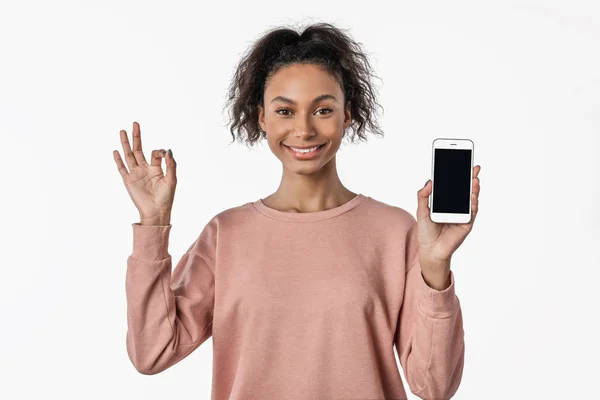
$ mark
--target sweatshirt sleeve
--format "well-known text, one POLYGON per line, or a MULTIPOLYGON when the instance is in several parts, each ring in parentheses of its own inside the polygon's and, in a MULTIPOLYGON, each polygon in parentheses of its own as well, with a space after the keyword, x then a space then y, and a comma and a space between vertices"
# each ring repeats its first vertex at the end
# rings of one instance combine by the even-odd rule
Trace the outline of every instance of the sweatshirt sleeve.
POLYGON ((142 374, 151 375, 164 371, 190 354, 212 335, 212 325, 214 301, 215 277, 214 270, 215 262, 217 225, 214 217, 205 227, 199 236, 186 251, 172 272, 172 258, 168 251, 169 236, 172 225, 164 226, 146 226, 133 222, 133 250, 127 261, 126 284, 127 312, 127 325, 126 346, 128 355, 135 368, 142 374))
POLYGON ((395 343, 406 380, 412 393, 422 399, 449 399, 456 393, 462 378, 464 359, 464 336, 462 314, 459 300, 455 293, 454 273, 450 271, 451 285, 444 290, 439 291, 427 285, 422 275, 418 254, 417 228, 416 223, 408 230, 407 245, 407 267, 403 299, 395 335, 395 343))

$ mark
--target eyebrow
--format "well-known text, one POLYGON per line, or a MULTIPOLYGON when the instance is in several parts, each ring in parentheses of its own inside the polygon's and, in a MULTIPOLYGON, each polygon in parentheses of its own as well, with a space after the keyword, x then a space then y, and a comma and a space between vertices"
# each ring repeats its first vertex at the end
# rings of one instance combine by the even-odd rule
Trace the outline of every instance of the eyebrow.
MULTIPOLYGON (((337 101, 336 97, 330 94, 322 94, 314 99, 311 103, 311 104, 315 104, 325 99, 332 99, 335 101, 337 101)), ((295 101, 284 96, 278 96, 271 100, 271 103, 276 101, 280 101, 291 104, 296 105, 296 101, 295 101)))

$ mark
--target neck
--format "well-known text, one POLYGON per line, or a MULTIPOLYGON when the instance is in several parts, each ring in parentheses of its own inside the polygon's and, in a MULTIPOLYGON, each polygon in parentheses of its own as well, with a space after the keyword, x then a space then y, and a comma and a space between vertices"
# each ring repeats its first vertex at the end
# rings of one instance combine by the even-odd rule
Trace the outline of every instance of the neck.
POLYGON ((284 168, 279 187, 276 192, 262 200, 268 207, 287 212, 295 212, 300 213, 321 211, 333 208, 342 205, 354 198, 357 194, 349 190, 343 185, 338 176, 334 157, 327 164, 317 171, 311 174, 304 174, 288 170, 284 168))

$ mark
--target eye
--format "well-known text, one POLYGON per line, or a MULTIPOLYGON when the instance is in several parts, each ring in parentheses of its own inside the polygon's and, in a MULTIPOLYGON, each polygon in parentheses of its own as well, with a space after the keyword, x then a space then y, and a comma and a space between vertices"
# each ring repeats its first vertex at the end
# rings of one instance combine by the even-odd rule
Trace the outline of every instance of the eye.
MULTIPOLYGON (((328 108, 324 108, 316 111, 316 112, 321 114, 319 115, 326 115, 332 112, 333 110, 328 108), (322 111, 329 111, 325 113, 320 113, 322 111)), ((289 112, 292 110, 286 109, 279 109, 275 111, 280 115, 288 116, 290 114, 283 114, 279 112, 281 111, 289 112)))

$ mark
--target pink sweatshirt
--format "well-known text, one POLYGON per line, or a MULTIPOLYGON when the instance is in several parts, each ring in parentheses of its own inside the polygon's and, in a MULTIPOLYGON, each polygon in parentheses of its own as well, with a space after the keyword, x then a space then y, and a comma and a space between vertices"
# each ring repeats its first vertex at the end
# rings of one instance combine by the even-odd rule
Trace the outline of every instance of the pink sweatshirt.
POLYGON ((127 261, 126 287, 128 327, 126 345, 130 360, 141 374, 156 374, 181 361, 212 336, 213 350, 212 400, 323 399, 407 399, 393 351, 395 346, 411 392, 423 399, 448 399, 456 392, 462 377, 464 357, 464 335, 461 309, 455 290, 453 273, 450 287, 440 292, 424 283, 418 258, 416 218, 401 208, 359 194, 350 201, 333 209, 308 213, 289 213, 269 208, 260 200, 225 210, 212 217, 172 271, 172 259, 168 249, 170 226, 144 226, 133 222, 133 250, 127 261))

